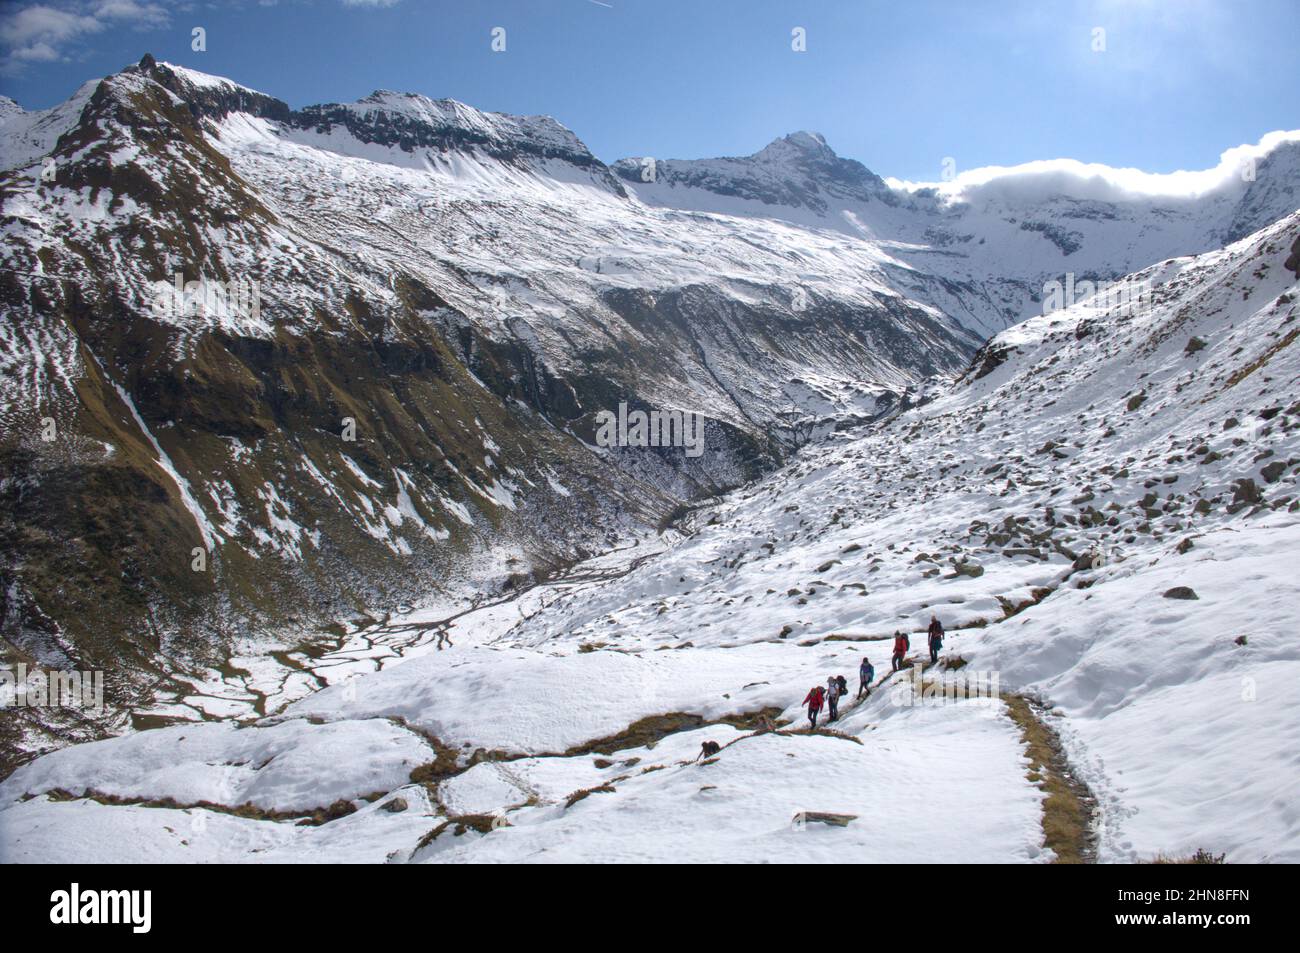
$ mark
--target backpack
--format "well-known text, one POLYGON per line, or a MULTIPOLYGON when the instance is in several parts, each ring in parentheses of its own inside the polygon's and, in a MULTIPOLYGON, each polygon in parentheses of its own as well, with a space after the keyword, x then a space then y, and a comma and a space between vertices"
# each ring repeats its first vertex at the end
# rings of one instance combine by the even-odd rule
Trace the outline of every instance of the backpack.
POLYGON ((836 677, 839 689, 842 694, 848 694, 847 682, 844 676, 841 675, 836 677))

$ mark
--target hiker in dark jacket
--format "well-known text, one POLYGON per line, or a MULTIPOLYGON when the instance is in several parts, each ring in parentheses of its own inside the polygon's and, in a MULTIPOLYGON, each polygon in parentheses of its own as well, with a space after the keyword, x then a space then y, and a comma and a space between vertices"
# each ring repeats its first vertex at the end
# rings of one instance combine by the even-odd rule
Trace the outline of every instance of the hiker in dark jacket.
POLYGON ((928 634, 931 663, 933 665, 938 663, 939 651, 942 647, 944 634, 944 630, 942 625, 936 615, 932 615, 928 630, 928 634))
POLYGON ((860 676, 860 686, 858 692, 858 697, 869 696, 871 684, 874 678, 874 668, 867 657, 865 655, 860 664, 859 672, 860 676))
POLYGON ((910 649, 910 640, 908 636, 901 631, 896 631, 894 639, 894 643, 892 659, 892 671, 897 672, 901 667, 907 653, 910 649))
POLYGON ((804 699, 803 703, 808 705, 808 715, 811 729, 815 729, 817 717, 821 709, 825 692, 825 689, 819 685, 813 687, 804 699))

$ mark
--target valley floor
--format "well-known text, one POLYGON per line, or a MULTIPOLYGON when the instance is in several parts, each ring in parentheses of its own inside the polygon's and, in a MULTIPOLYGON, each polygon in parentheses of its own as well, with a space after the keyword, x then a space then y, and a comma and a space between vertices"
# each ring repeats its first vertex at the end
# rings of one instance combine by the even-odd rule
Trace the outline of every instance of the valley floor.
MULTIPOLYGON (((888 631, 852 623, 871 614, 871 591, 809 584, 802 597, 827 603, 796 635, 755 631, 751 620, 724 625, 709 613, 756 590, 714 591, 678 621, 654 627, 579 625, 560 617, 591 610, 602 589, 638 584, 678 556, 696 560, 702 532, 635 568, 640 549, 608 555, 576 575, 589 581, 554 583, 461 616, 446 626, 454 645, 439 651, 435 634, 414 642, 404 626, 428 623, 421 612, 372 626, 312 672, 330 687, 271 703, 273 714, 236 727, 234 720, 197 722, 74 747, 42 757, 0 785, 0 841, 9 862, 595 861, 1028 862, 1052 859, 1043 834, 1043 783, 1001 698, 916 698, 910 672, 888 679, 888 631), (863 652, 881 673, 871 697, 847 700, 832 731, 804 732, 803 693, 833 672, 854 676, 863 652), (706 739, 724 746, 717 757, 694 761, 706 739), (807 819, 822 814, 852 816, 844 826, 807 819)), ((950 626, 943 660, 968 664, 941 679, 989 671, 1001 691, 1027 688, 1057 703, 1046 718, 1059 731, 1075 769, 1095 793, 1101 860, 1124 861, 1209 848, 1239 860, 1296 860, 1299 823, 1292 796, 1300 739, 1292 713, 1300 702, 1300 660, 1280 629, 1296 604, 1294 577, 1273 556, 1300 547, 1300 521, 1287 514, 1197 540, 1202 556, 1175 557, 1080 589, 1065 588, 1006 619, 997 597, 1059 585, 1061 575, 1077 575, 1063 558, 1010 561, 998 578, 935 575, 897 588, 882 579, 900 626, 912 630, 936 609, 950 626), (1160 597, 1174 583, 1190 585, 1201 598, 1187 603, 1160 597)), ((772 573, 781 600, 808 573, 772 573)), ((636 598, 626 611, 701 594, 636 598)))

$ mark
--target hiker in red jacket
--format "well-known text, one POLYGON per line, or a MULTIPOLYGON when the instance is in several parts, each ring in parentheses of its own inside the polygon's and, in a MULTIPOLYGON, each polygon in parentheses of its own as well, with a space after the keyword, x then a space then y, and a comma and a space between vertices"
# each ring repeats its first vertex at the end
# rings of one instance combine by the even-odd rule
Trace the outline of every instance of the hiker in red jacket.
POLYGON ((803 703, 808 705, 808 715, 810 722, 810 727, 815 730, 817 717, 822 707, 825 690, 822 686, 818 685, 812 688, 804 699, 803 703))
POLYGON ((910 639, 903 631, 896 631, 894 639, 894 643, 892 659, 892 671, 896 672, 901 668, 903 660, 910 649, 910 639))
POLYGON ((938 664, 939 651, 942 646, 944 634, 944 630, 942 625, 936 615, 932 615, 928 629, 928 641, 932 665, 938 664))

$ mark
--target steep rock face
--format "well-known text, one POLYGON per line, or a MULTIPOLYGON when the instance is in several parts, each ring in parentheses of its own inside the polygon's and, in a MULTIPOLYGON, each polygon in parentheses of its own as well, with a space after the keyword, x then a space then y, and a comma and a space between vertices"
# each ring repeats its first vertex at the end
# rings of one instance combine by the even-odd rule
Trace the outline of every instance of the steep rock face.
POLYGON ((280 121, 289 121, 292 112, 285 103, 275 98, 222 78, 213 77, 166 63, 160 64, 150 55, 146 54, 136 66, 127 68, 123 73, 137 73, 151 79, 172 93, 187 106, 196 119, 203 118, 221 120, 231 113, 244 113, 280 121))
POLYGON ((1300 207, 1300 142, 1289 141, 1279 145, 1248 169, 1246 185, 1232 212, 1230 220, 1214 238, 1218 245, 1227 245, 1242 239, 1278 218, 1281 210, 1288 211, 1300 207))
POLYGON ((820 215, 831 213, 833 202, 878 200, 893 203, 894 197, 884 182, 859 162, 837 156, 820 134, 801 131, 776 140, 749 157, 693 160, 622 159, 610 166, 615 174, 632 183, 654 183, 668 189, 694 189, 771 206, 805 209, 820 215))
POLYGON ((1298 235, 1292 245, 1290 253, 1283 266, 1292 272, 1300 279, 1300 235, 1298 235))
POLYGON ((326 135, 336 126, 345 129, 354 140, 411 152, 417 149, 434 149, 444 153, 474 149, 491 158, 511 162, 553 159, 595 173, 615 194, 624 195, 623 189, 573 133, 549 117, 521 117, 485 113, 451 100, 432 100, 417 94, 378 91, 354 104, 311 106, 288 117, 289 124, 326 135))

